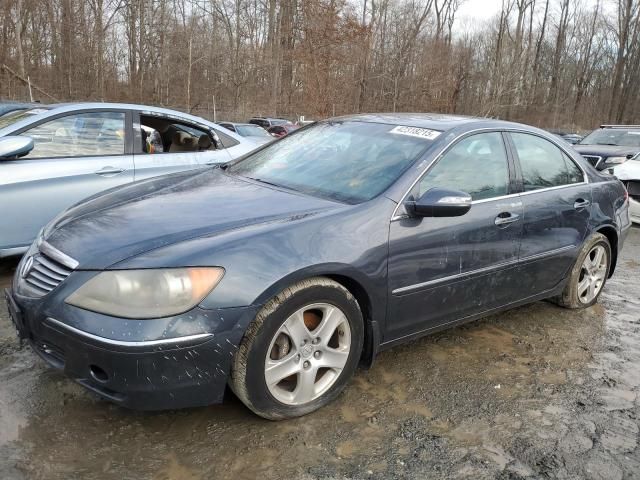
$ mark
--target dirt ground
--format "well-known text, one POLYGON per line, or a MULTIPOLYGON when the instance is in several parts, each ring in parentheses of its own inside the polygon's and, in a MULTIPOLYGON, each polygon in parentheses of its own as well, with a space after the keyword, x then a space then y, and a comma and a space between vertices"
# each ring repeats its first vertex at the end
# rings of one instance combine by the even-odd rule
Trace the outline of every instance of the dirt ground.
MULTIPOLYGON (((344 394, 330 406, 303 419, 274 423, 255 417, 230 394, 224 405, 161 413, 133 413, 100 400, 60 374, 49 369, 27 348, 19 350, 7 317, 4 304, 0 304, 0 479, 9 479, 297 479, 520 479, 539 478, 627 480, 640 478, 640 282, 640 229, 632 230, 615 276, 607 285, 598 305, 584 311, 566 311, 544 301, 423 339, 381 354, 371 371, 360 371, 344 394)), ((7 286, 15 263, 0 264, 0 286, 7 286)))

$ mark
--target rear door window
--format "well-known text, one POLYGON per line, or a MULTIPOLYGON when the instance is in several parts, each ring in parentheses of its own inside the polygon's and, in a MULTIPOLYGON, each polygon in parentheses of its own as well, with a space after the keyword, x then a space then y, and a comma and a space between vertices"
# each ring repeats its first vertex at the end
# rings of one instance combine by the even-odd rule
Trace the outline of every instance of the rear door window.
POLYGON ((583 182, 583 176, 581 171, 569 157, 558 147, 551 142, 541 137, 526 133, 514 132, 510 134, 516 149, 522 172, 524 191, 530 191, 583 182))

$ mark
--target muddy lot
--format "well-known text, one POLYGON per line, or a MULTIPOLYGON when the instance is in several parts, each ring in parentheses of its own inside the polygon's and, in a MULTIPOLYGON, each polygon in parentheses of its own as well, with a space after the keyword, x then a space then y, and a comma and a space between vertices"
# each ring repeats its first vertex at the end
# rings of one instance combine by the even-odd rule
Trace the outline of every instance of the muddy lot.
MULTIPOLYGON (((255 417, 230 395, 222 406, 151 414, 128 411, 99 400, 55 371, 50 370, 27 348, 19 350, 3 306, 0 302, 0 478, 5 479, 300 479, 516 479, 543 478, 620 480, 640 478, 640 281, 640 229, 632 230, 615 276, 607 285, 599 304, 585 311, 569 311, 541 302, 429 337, 381 354, 372 370, 359 372, 347 391, 330 407, 298 420, 274 423, 255 417)), ((14 263, 0 263, 0 286, 7 286, 14 263)))

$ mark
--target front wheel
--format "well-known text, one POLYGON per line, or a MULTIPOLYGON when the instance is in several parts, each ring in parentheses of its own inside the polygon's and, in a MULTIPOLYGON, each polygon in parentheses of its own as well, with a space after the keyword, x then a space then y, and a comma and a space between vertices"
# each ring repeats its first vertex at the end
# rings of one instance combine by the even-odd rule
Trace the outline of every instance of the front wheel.
POLYGON ((588 307, 596 303, 609 275, 611 263, 611 247, 607 238, 599 233, 595 233, 584 244, 576 261, 562 295, 554 300, 563 307, 574 309, 588 307))
POLYGON ((273 420, 297 417, 311 412, 331 402, 342 390, 356 369, 361 354, 363 342, 363 319, 358 303, 348 290, 338 283, 327 278, 318 277, 302 281, 286 289, 267 303, 261 310, 247 330, 233 361, 230 384, 232 389, 244 404, 260 416, 273 420))

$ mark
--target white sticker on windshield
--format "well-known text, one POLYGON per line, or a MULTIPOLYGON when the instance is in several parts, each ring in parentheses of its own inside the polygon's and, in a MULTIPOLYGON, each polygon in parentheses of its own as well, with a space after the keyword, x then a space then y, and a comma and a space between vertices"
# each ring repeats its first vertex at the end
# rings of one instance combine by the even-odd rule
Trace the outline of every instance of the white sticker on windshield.
POLYGON ((631 135, 640 135, 640 131, 628 131, 627 133, 631 135))
POLYGON ((441 132, 424 128, 405 126, 396 126, 388 133, 392 133, 417 137, 429 140, 433 140, 439 136, 441 132))

